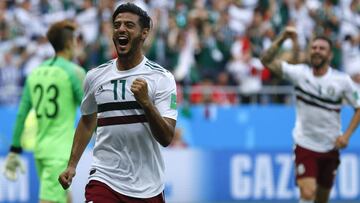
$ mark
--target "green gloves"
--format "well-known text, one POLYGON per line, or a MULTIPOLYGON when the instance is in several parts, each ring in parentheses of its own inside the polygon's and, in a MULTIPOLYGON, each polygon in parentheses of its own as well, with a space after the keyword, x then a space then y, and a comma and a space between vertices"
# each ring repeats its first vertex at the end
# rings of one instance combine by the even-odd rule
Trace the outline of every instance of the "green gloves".
POLYGON ((6 178, 12 181, 13 181, 17 180, 18 176, 18 169, 23 175, 25 172, 25 167, 21 159, 19 154, 14 152, 9 152, 5 161, 5 165, 4 174, 6 178))

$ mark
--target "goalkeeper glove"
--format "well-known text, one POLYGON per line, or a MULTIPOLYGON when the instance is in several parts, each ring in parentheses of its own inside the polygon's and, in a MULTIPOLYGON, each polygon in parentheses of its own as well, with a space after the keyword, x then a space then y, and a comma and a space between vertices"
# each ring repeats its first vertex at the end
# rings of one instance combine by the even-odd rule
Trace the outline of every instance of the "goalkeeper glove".
POLYGON ((18 174, 18 170, 20 170, 20 172, 24 174, 25 172, 25 168, 23 163, 20 158, 20 154, 21 150, 10 150, 9 154, 7 156, 5 161, 5 165, 4 174, 6 178, 12 181, 13 181, 17 180, 18 174), (16 151, 18 152, 13 152, 16 151))

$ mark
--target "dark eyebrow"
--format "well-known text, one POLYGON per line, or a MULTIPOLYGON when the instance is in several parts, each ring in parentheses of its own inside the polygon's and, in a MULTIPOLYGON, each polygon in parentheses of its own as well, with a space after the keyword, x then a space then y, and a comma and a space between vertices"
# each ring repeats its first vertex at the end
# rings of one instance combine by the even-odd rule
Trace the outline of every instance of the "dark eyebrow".
POLYGON ((123 23, 130 24, 128 23, 133 24, 137 24, 135 22, 131 21, 126 21, 123 23))
POLYGON ((127 23, 137 23, 131 20, 115 20, 114 23, 120 22, 127 23))

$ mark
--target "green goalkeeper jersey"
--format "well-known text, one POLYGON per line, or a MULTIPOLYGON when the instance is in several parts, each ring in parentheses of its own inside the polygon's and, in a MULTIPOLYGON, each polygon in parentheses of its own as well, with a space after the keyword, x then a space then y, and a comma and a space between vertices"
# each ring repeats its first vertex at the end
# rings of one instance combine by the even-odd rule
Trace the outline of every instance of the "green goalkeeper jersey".
POLYGON ((31 109, 35 109, 38 126, 38 130, 36 134, 36 141, 33 155, 37 158, 47 158, 68 159, 71 149, 73 138, 77 107, 81 102, 83 94, 83 90, 82 83, 85 76, 85 72, 83 68, 61 57, 59 56, 46 60, 27 77, 19 107, 14 132, 12 145, 15 147, 20 147, 20 141, 23 130, 26 117, 31 109))

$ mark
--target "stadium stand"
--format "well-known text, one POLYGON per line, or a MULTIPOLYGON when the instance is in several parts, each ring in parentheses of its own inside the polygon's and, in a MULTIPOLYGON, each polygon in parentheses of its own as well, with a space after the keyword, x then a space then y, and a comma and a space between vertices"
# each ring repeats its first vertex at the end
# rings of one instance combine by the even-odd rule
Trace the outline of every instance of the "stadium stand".
MULTIPOLYGON (((291 91, 286 82, 277 80, 260 62, 258 58, 262 51, 268 47, 271 41, 285 25, 294 25, 298 32, 301 49, 306 50, 305 44, 316 34, 323 34, 330 37, 335 45, 332 66, 350 74, 360 84, 360 47, 360 23, 359 0, 334 1, 330 0, 291 0, 287 1, 267 0, 262 1, 254 0, 226 0, 222 1, 208 0, 173 0, 169 1, 159 0, 136 0, 135 2, 152 14, 154 34, 147 42, 146 51, 147 57, 173 72, 181 90, 193 89, 182 94, 189 94, 190 102, 200 103, 198 94, 202 94, 203 86, 213 86, 229 93, 227 100, 219 99, 217 95, 210 97, 210 102, 235 104, 242 103, 285 103, 291 101, 287 95, 291 95, 291 91)), ((50 23, 63 19, 73 19, 80 27, 76 61, 88 70, 106 61, 115 56, 111 35, 110 15, 115 6, 123 1, 105 0, 83 0, 79 1, 57 0, 8 0, 0 2, 0 49, 2 53, 0 57, 0 104, 16 104, 25 78, 28 74, 39 62, 54 54, 43 34, 50 23)), ((286 58, 291 47, 291 41, 285 43, 281 56, 286 58)), ((306 61, 306 57, 302 51, 300 60, 306 61)))

